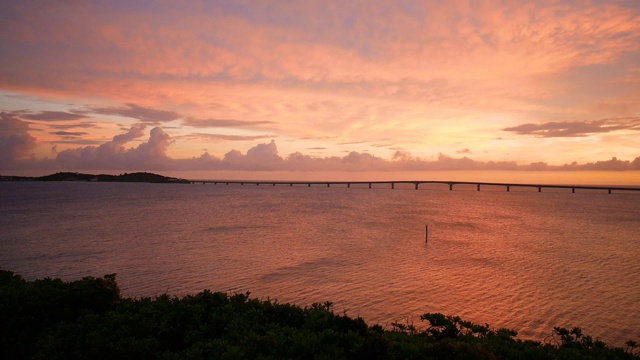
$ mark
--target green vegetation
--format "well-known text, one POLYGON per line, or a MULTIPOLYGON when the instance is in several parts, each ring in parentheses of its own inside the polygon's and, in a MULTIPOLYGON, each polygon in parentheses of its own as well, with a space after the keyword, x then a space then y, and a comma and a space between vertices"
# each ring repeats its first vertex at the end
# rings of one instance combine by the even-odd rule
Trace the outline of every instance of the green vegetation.
POLYGON ((102 174, 96 175, 72 172, 58 172, 58 173, 37 177, 1 176, 0 181, 84 181, 107 182, 134 182, 157 183, 190 183, 190 181, 183 179, 167 177, 157 174, 144 172, 126 173, 118 175, 112 175, 102 174))
POLYGON ((555 328, 550 343, 515 340, 516 332, 508 329, 494 329, 437 313, 427 313, 420 318, 430 326, 420 332, 411 324, 395 323, 387 330, 378 325, 368 326, 362 319, 335 314, 330 302, 303 308, 270 300, 251 299, 248 294, 229 294, 206 291, 181 298, 164 295, 154 298, 121 298, 114 274, 98 278, 88 277, 78 281, 64 282, 58 279, 27 281, 12 272, 0 270, 0 359, 115 359, 127 358, 144 359, 272 359, 295 358, 338 359, 343 358, 366 359, 638 359, 635 342, 629 341, 626 349, 608 347, 603 343, 582 334, 580 329, 555 328))

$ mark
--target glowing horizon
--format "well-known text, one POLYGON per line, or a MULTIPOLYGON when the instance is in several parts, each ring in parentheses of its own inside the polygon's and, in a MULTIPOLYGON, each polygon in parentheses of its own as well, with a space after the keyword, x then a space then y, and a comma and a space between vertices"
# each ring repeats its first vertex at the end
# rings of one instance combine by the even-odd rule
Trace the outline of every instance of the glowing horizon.
POLYGON ((91 170, 177 172, 255 172, 255 179, 268 179, 278 172, 311 173, 342 172, 344 177, 362 177, 366 172, 391 174, 459 171, 531 173, 535 171, 575 174, 574 182, 581 182, 587 172, 601 172, 592 182, 640 184, 640 4, 635 1, 602 1, 592 5, 565 1, 527 3, 410 1, 354 2, 205 1, 177 4, 170 2, 103 3, 97 2, 1 3, 0 19, 5 29, 0 36, 0 169, 4 173, 91 170))

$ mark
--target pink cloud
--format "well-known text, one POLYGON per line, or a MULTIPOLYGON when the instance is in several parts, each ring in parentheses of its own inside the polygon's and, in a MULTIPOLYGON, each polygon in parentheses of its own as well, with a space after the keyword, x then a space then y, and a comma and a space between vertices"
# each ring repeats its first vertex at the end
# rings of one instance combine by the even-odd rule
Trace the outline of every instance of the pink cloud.
POLYGON ((339 171, 343 172, 366 171, 443 171, 474 170, 491 171, 495 170, 548 171, 629 171, 640 170, 640 157, 636 157, 633 161, 614 159, 583 164, 551 165, 541 162, 524 165, 519 165, 514 162, 477 161, 467 157, 455 158, 441 153, 434 162, 414 157, 410 153, 398 151, 391 161, 366 153, 361 153, 353 151, 342 157, 314 157, 297 152, 283 158, 279 153, 275 141, 258 144, 245 153, 235 150, 228 151, 221 159, 206 152, 198 157, 186 159, 175 159, 168 156, 167 151, 173 142, 169 134, 159 127, 151 129, 148 139, 135 147, 125 148, 126 143, 144 137, 144 125, 134 125, 125 133, 114 136, 112 140, 97 146, 87 146, 58 152, 55 159, 44 161, 27 157, 28 151, 36 146, 36 139, 28 134, 28 125, 20 120, 2 113, 0 124, 0 146, 4 169, 81 170, 192 171, 234 170, 267 172, 274 171, 303 171, 310 172, 339 171))
POLYGON ((97 114, 111 115, 115 115, 133 118, 141 121, 147 123, 157 124, 174 120, 181 118, 181 115, 175 112, 171 111, 158 110, 156 109, 140 106, 129 102, 125 107, 95 108, 91 111, 97 114))
POLYGON ((284 161, 278 154, 277 147, 273 139, 269 144, 259 144, 247 151, 246 155, 242 155, 239 151, 233 150, 224 155, 224 164, 225 168, 237 170, 247 170, 260 171, 279 170, 284 161))
POLYGON ((104 143, 98 146, 89 146, 66 150, 59 152, 55 160, 56 166, 68 169, 87 169, 91 170, 102 169, 112 169, 119 170, 124 169, 157 170, 167 168, 172 160, 166 156, 166 152, 171 142, 168 135, 160 127, 152 128, 148 141, 141 143, 138 147, 126 149, 124 145, 130 141, 144 136, 144 125, 133 125, 127 133, 114 136, 112 141, 104 143))
MULTIPOLYGON (((636 62, 640 44, 640 10, 635 2, 609 1, 582 3, 573 1, 481 2, 455 1, 433 1, 321 2, 203 2, 184 4, 160 3, 147 7, 127 3, 97 2, 1 2, 0 11, 4 30, 0 35, 0 89, 17 91, 57 103, 54 111, 36 111, 27 116, 42 122, 78 120, 84 114, 59 110, 62 103, 84 104, 93 117, 127 117, 153 126, 183 118, 182 125, 200 128, 266 128, 279 139, 322 139, 304 144, 304 148, 329 149, 323 153, 339 154, 348 144, 363 144, 357 156, 316 161, 326 167, 393 166, 376 160, 392 146, 428 155, 469 146, 479 156, 492 147, 498 132, 503 131, 556 141, 537 160, 555 159, 562 147, 562 161, 588 161, 578 145, 563 147, 565 138, 617 136, 609 127, 592 122, 579 122, 586 117, 600 120, 637 115, 640 74, 636 62), (555 122, 537 123, 538 119, 562 119, 555 122)), ((114 139, 110 146, 85 148, 100 160, 109 151, 124 157, 130 151, 114 139)), ((201 150, 205 135, 190 136, 175 130, 177 146, 201 150)), ((620 138, 592 144, 599 154, 617 153, 621 143, 634 142, 620 138)), ((211 141, 260 139, 259 135, 244 131, 242 135, 210 134, 211 141)), ((163 138, 155 131, 155 142, 139 158, 161 157, 163 138)), ((522 153, 542 152, 538 142, 521 142, 501 153, 526 145, 522 153)), ((232 154, 229 158, 250 168, 254 154, 232 154)), ((421 167, 425 161, 396 157, 405 167, 421 167)), ((274 156, 260 150, 273 166, 287 167, 287 157, 278 165, 274 156)), ((89 129, 86 143, 109 136, 89 129)), ((621 155, 632 156, 638 145, 626 145, 621 155)), ((451 159, 442 159, 440 166, 463 166, 451 159)), ((297 164, 304 169, 308 159, 303 155, 297 164)), ((211 159, 190 153, 205 164, 211 159)), ((45 123, 38 130, 47 131, 45 123)), ((467 162, 466 166, 483 166, 467 162)))
POLYGON ((10 114, 5 112, 0 112, 0 169, 11 169, 19 167, 20 161, 28 157, 31 150, 36 147, 36 139, 29 134, 29 127, 28 123, 24 122, 10 114))
POLYGON ((229 119, 216 119, 212 118, 204 119, 198 119, 190 117, 184 120, 184 124, 188 126, 200 128, 223 127, 242 127, 269 124, 274 123, 271 121, 252 121, 229 119))
POLYGON ((29 120, 46 121, 73 121, 81 119, 86 118, 86 116, 82 114, 78 114, 58 111, 43 111, 38 113, 25 113, 19 116, 23 119, 29 120))
POLYGON ((542 137, 579 137, 599 133, 604 133, 624 130, 637 132, 640 131, 640 118, 637 117, 633 118, 611 119, 606 119, 594 121, 574 122, 549 122, 538 124, 523 124, 513 127, 504 128, 503 130, 513 132, 522 135, 530 135, 542 137))

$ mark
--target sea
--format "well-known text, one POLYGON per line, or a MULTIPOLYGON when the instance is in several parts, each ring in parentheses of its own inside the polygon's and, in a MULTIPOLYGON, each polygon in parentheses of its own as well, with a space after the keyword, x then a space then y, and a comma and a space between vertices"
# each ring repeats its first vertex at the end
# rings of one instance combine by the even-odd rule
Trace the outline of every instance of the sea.
POLYGON ((484 187, 478 192, 475 186, 422 185, 418 191, 411 185, 343 185, 284 185, 103 183, 79 182, 0 182, 0 267, 30 280, 48 277, 70 280, 115 273, 123 296, 142 297, 195 294, 206 289, 234 293, 250 293, 252 297, 305 306, 332 301, 334 312, 364 319, 369 325, 378 324, 389 329, 394 322, 425 328, 419 315, 436 311, 495 328, 505 327, 518 331, 518 338, 549 342, 553 327, 580 327, 584 333, 621 348, 627 340, 640 341, 640 192, 624 191, 551 189, 484 187))

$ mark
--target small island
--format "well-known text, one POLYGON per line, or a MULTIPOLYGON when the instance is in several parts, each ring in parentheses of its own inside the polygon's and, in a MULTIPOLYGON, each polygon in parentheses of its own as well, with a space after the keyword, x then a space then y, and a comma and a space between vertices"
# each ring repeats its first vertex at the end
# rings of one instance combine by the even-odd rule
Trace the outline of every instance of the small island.
POLYGON ((37 177, 11 176, 0 176, 0 181, 78 181, 101 182, 133 182, 156 183, 174 183, 189 184, 190 181, 183 179, 163 176, 158 174, 143 172, 126 173, 118 175, 113 175, 101 174, 97 175, 72 172, 58 172, 58 173, 37 177))

